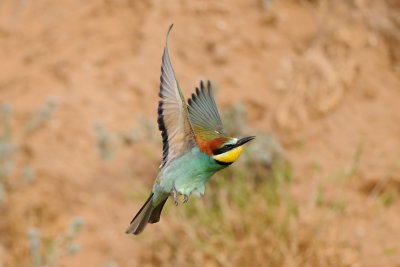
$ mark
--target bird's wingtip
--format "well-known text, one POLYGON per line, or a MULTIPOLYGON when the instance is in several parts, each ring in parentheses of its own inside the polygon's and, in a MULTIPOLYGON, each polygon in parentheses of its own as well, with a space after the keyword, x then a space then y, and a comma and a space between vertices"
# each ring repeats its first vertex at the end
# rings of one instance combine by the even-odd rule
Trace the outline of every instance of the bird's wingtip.
POLYGON ((167 31, 166 36, 166 49, 168 46, 168 39, 170 32, 172 29, 174 25, 174 23, 171 23, 167 31))
POLYGON ((167 40, 169 35, 169 34, 172 29, 174 25, 174 23, 171 23, 167 31, 166 38, 167 36, 167 40))

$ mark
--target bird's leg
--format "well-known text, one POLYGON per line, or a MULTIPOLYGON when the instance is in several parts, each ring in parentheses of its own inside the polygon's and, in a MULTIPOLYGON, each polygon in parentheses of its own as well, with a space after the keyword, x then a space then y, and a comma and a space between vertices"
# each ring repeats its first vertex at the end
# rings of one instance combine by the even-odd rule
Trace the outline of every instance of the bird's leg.
POLYGON ((183 204, 187 203, 189 199, 189 196, 188 195, 184 195, 184 197, 183 204))
POLYGON ((178 206, 179 202, 178 201, 178 193, 175 187, 173 187, 172 192, 173 197, 175 205, 178 206))

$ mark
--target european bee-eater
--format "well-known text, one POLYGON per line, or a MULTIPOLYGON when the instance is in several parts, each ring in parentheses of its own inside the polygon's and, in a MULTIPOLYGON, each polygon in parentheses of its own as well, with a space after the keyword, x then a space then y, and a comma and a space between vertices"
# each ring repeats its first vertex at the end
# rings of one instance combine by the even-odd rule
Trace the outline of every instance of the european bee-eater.
POLYGON ((201 196, 205 191, 205 185, 214 173, 228 166, 237 160, 242 151, 242 146, 252 140, 254 136, 245 137, 241 139, 230 137, 225 133, 214 98, 212 85, 209 81, 206 86, 201 80, 200 86, 186 103, 172 67, 168 51, 168 36, 173 24, 167 31, 165 47, 162 58, 158 111, 158 124, 163 140, 163 159, 150 196, 131 222, 126 233, 140 234, 148 223, 155 223, 159 221, 161 212, 168 197, 172 195, 176 206, 178 202, 178 194, 184 195, 183 204, 187 202, 190 195, 201 196))

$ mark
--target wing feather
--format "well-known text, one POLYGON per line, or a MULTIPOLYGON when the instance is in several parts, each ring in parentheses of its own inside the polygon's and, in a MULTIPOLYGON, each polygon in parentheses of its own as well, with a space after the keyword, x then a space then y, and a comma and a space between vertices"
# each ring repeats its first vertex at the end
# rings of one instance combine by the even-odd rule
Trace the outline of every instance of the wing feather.
POLYGON ((196 87, 196 91, 188 101, 189 105, 189 118, 195 135, 204 140, 208 140, 226 135, 224 131, 223 126, 214 98, 213 88, 210 81, 207 82, 207 89, 202 81, 200 81, 200 89, 196 87))
POLYGON ((188 115, 188 109, 174 72, 170 59, 168 49, 168 37, 173 25, 171 25, 167 33, 165 46, 162 58, 161 74, 160 79, 160 88, 159 95, 160 99, 158 107, 158 124, 163 140, 163 159, 161 167, 171 160, 175 158, 194 146, 196 142, 191 126, 188 115))

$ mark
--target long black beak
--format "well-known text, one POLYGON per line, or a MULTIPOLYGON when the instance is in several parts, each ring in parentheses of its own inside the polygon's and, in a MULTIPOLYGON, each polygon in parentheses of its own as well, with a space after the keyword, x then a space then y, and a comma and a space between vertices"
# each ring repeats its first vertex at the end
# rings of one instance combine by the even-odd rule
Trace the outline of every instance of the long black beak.
POLYGON ((242 145, 254 139, 256 137, 254 136, 250 136, 246 137, 239 139, 235 146, 237 146, 237 147, 242 145))

